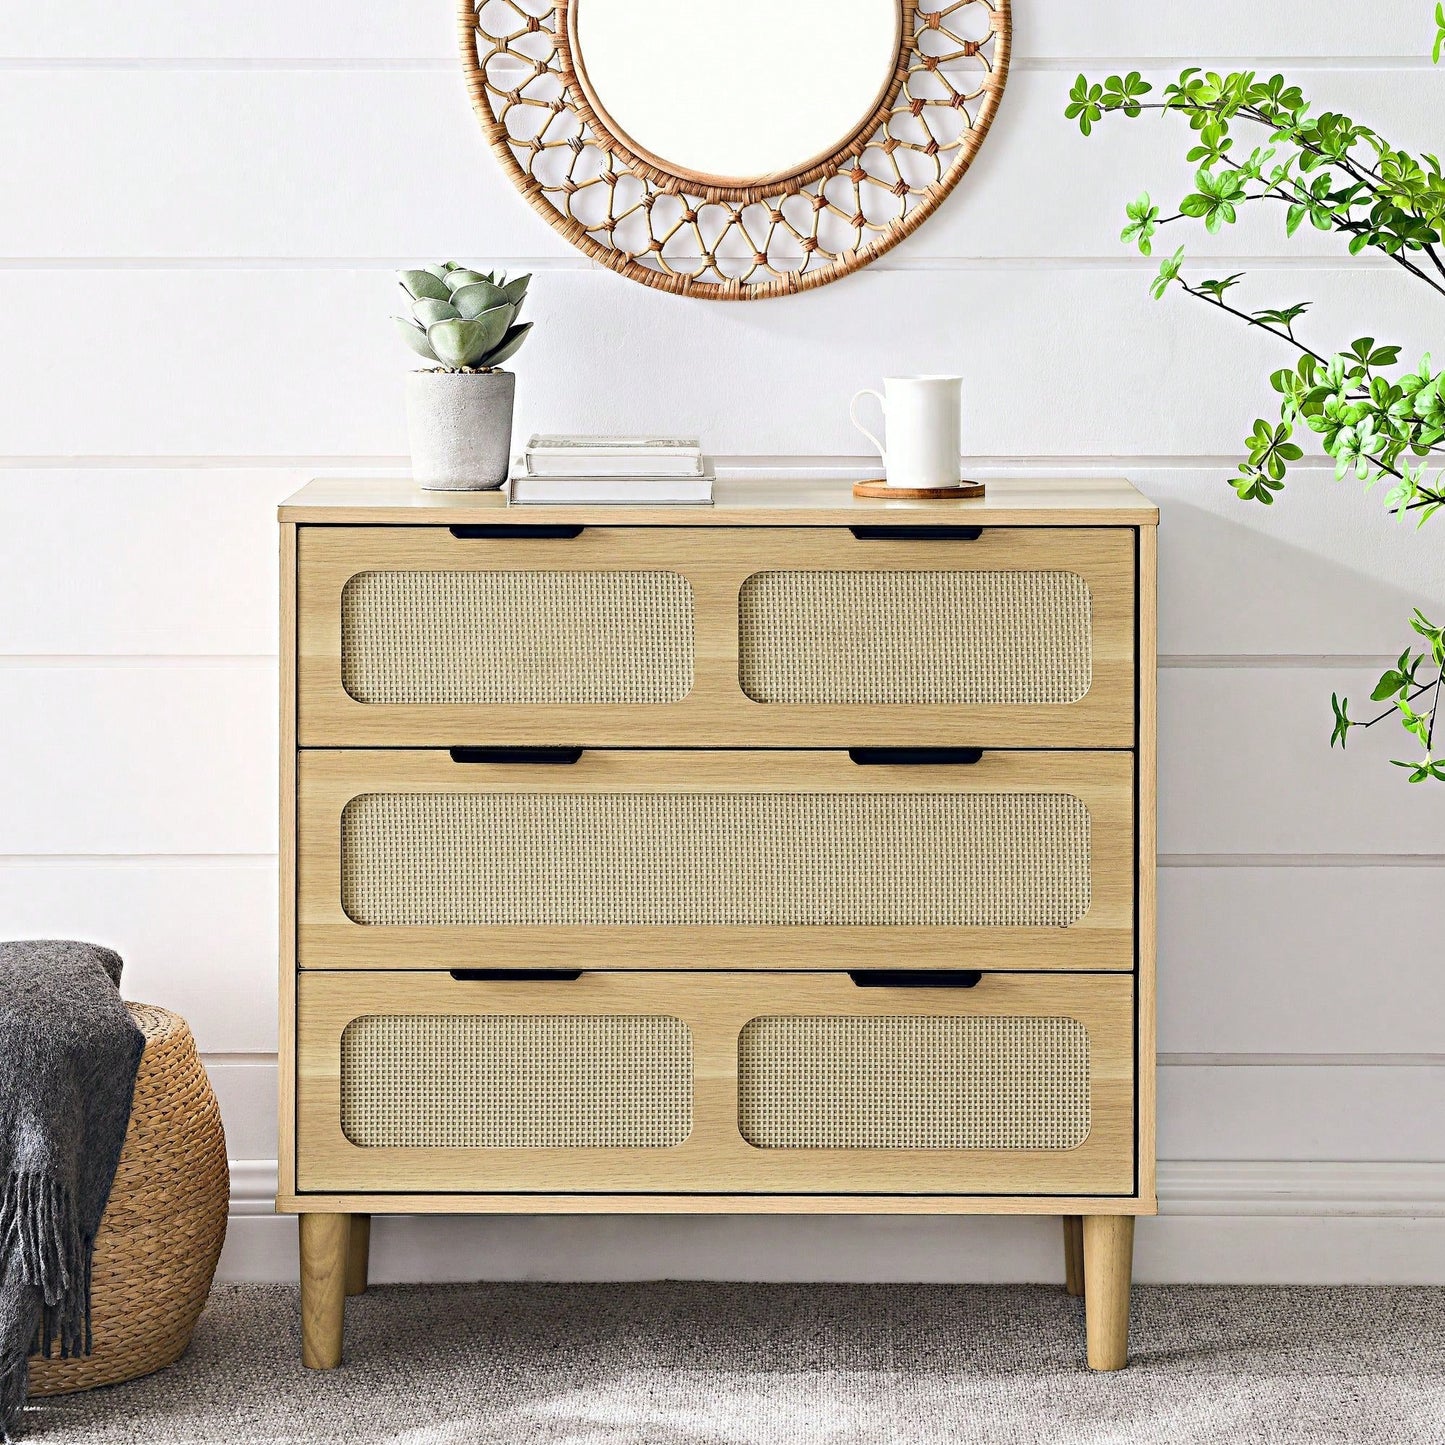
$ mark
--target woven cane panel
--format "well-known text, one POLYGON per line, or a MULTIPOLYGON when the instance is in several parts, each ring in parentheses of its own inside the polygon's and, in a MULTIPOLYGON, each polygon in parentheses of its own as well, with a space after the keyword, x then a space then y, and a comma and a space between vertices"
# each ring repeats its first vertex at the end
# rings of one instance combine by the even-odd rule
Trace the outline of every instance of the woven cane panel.
POLYGON ((678 702, 692 689, 694 668, 694 607, 691 583, 674 572, 497 571, 493 572, 373 571, 352 576, 343 590, 341 660, 343 688, 357 701, 372 704, 614 704, 678 702))
POLYGON ((360 795, 342 814, 342 904, 352 921, 373 925, 508 925, 1069 926, 1087 912, 1090 900, 1090 817, 1083 802, 1067 794, 806 794, 797 793, 393 794, 360 795))
POLYGON ((1092 678, 1090 591, 1082 577, 1066 571, 950 571, 775 571, 753 574, 742 586, 740 598, 740 685, 747 696, 758 702, 781 704, 890 704, 979 705, 1068 704, 1087 694, 1092 678))
POLYGON ((779 1017, 754 1018, 742 1031, 739 1043, 739 1125, 743 1137, 757 1148, 1068 1150, 1082 1144, 1090 1129, 1089 1042, 1085 1028, 1073 1019, 1054 1017, 779 1017))
POLYGON ((341 1047, 341 1124, 347 1139, 361 1147, 426 1148, 668 1148, 684 1143, 692 1129, 692 1040, 689 1028, 677 1018, 642 1016, 467 1015, 447 1016, 386 1015, 357 1018, 344 1031, 341 1047))

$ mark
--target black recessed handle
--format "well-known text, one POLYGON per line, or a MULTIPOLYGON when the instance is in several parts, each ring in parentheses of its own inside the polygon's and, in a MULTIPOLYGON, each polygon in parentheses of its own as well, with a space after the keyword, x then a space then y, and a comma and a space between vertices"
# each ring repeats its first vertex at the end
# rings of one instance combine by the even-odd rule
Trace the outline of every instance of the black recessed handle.
POLYGON ((582 534, 585 528, 581 525, 536 523, 538 524, 481 524, 453 525, 449 529, 452 536, 461 540, 554 539, 572 539, 582 534))
POLYGON ((883 970, 849 971, 849 977, 856 986, 879 988, 929 988, 970 989, 976 987, 982 979, 982 971, 920 970, 883 970))
POLYGON ((927 766, 974 765, 981 761, 984 751, 980 748, 948 748, 908 747, 895 748, 862 747, 849 749, 849 757, 857 765, 874 766, 927 766))
POLYGON ((513 764, 570 765, 579 761, 585 751, 579 747, 554 747, 532 746, 506 747, 458 746, 449 749, 450 759, 457 764, 513 764))
POLYGON ((973 541, 979 539, 983 531, 982 526, 941 525, 937 526, 919 525, 852 525, 848 528, 856 540, 900 540, 973 541))
POLYGON ((451 979, 461 982, 570 982, 581 978, 581 970, 545 969, 494 968, 490 969, 460 969, 450 970, 451 979))

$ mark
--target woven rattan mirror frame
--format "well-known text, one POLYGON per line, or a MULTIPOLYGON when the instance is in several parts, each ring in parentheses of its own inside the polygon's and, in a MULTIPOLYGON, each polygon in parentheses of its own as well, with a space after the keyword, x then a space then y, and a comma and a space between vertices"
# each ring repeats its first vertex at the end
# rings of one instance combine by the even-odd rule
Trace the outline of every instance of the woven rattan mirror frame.
POLYGON ((622 275, 669 292, 712 299, 739 300, 790 294, 828 283, 863 267, 907 236, 932 214, 968 168, 987 134, 1006 84, 1011 39, 1010 0, 902 0, 902 41, 897 69, 874 114, 830 155, 803 171, 746 186, 707 183, 638 154, 598 116, 573 65, 569 40, 569 0, 459 0, 460 42, 468 86, 485 134, 507 173, 533 207, 580 250, 622 275))

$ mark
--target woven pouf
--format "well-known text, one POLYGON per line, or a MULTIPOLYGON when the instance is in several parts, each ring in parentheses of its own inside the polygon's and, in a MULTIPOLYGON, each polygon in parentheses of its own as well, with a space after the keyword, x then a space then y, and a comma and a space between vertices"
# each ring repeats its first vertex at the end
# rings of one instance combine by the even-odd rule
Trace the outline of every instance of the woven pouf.
POLYGON ((127 1005, 146 1037, 123 1154, 95 1246, 92 1294, 93 1354, 71 1360, 31 1358, 28 1385, 32 1396, 63 1394, 132 1379, 170 1365, 184 1353, 208 1295, 225 1235, 229 1208, 227 1151, 219 1108, 188 1025, 176 1014, 150 1005, 127 1005))

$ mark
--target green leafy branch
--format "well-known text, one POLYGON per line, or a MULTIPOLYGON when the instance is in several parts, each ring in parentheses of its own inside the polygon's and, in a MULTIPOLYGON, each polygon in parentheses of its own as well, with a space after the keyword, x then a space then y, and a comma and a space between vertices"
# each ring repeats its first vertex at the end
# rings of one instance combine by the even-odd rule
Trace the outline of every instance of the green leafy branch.
MULTIPOLYGON (((1292 236, 1305 224, 1346 238, 1349 255, 1375 250, 1438 296, 1445 297, 1445 175, 1436 156, 1399 150, 1369 128, 1338 112, 1314 113, 1300 90, 1278 75, 1261 81, 1255 72, 1220 74, 1188 68, 1153 101, 1153 87, 1136 71, 1095 83, 1078 76, 1064 112, 1086 136, 1111 113, 1134 120, 1147 110, 1184 115, 1195 138, 1185 158, 1195 166, 1194 186, 1168 215, 1145 193, 1128 204, 1121 239, 1148 257, 1162 227, 1194 222, 1216 235, 1252 206, 1282 206, 1286 234, 1292 236), (1266 130, 1263 143, 1236 155, 1234 129, 1242 124, 1266 130)), ((1269 505, 1284 487, 1290 465, 1305 456, 1296 433, 1311 433, 1335 463, 1337 480, 1352 474, 1368 491, 1387 479, 1386 509, 1421 526, 1445 505, 1445 470, 1429 471, 1445 457, 1445 377, 1426 354, 1412 371, 1400 369, 1400 347, 1362 336, 1340 351, 1316 348, 1295 334, 1310 302, 1246 310, 1230 296, 1245 274, 1194 280, 1185 275, 1183 247, 1162 262, 1150 291, 1159 300, 1175 289, 1277 339, 1296 353, 1296 363, 1272 373, 1269 383, 1280 398, 1278 420, 1256 419, 1232 485, 1240 499, 1269 505)), ((1417 609, 1410 626, 1429 643, 1426 651, 1407 651, 1376 683, 1372 698, 1391 705, 1376 718, 1350 719, 1348 699, 1332 698, 1335 723, 1331 743, 1343 746, 1350 730, 1394 717, 1424 751, 1421 761, 1396 763, 1410 770, 1410 781, 1445 780, 1445 759, 1436 760, 1432 743, 1445 672, 1441 633, 1417 609)), ((1445 48, 1445 0, 1437 0, 1435 60, 1445 48)))
POLYGON ((1314 228, 1348 235, 1351 255, 1374 248, 1445 297, 1445 257, 1440 250, 1445 224, 1445 175, 1436 156, 1417 157, 1391 146, 1373 130, 1333 111, 1314 116, 1301 91, 1278 75, 1261 82, 1253 71, 1225 75, 1188 68, 1164 90, 1162 101, 1146 101, 1154 88, 1136 72, 1092 84, 1081 74, 1072 88, 1065 112, 1087 136, 1102 116, 1116 112, 1135 119, 1147 110, 1183 114, 1198 138, 1185 157, 1196 166, 1195 189, 1184 197, 1175 213, 1163 215, 1146 194, 1130 206, 1122 239, 1135 242, 1146 256, 1160 227, 1188 220, 1202 221, 1211 235, 1236 222, 1242 209, 1266 201, 1286 206, 1286 232, 1292 236, 1307 219, 1314 228), (1269 133, 1244 159, 1235 159, 1233 126, 1242 121, 1269 133))
POLYGON ((1391 705, 1374 717, 1364 720, 1350 719, 1347 700, 1332 693, 1331 701, 1334 717, 1331 745, 1345 746, 1350 729, 1357 727, 1370 728, 1390 717, 1399 717, 1402 727, 1422 745, 1425 755, 1420 761, 1392 760, 1394 766, 1410 770, 1410 782, 1445 781, 1445 758, 1434 758, 1433 737, 1445 676, 1445 628, 1436 628, 1417 608, 1411 622, 1412 628, 1428 641, 1428 651, 1404 650, 1394 666, 1381 675, 1371 695, 1373 702, 1388 701, 1391 705), (1432 701, 1425 713, 1417 712, 1413 704, 1428 693, 1432 701), (1420 683, 1419 672, 1429 662, 1435 675, 1420 683))

